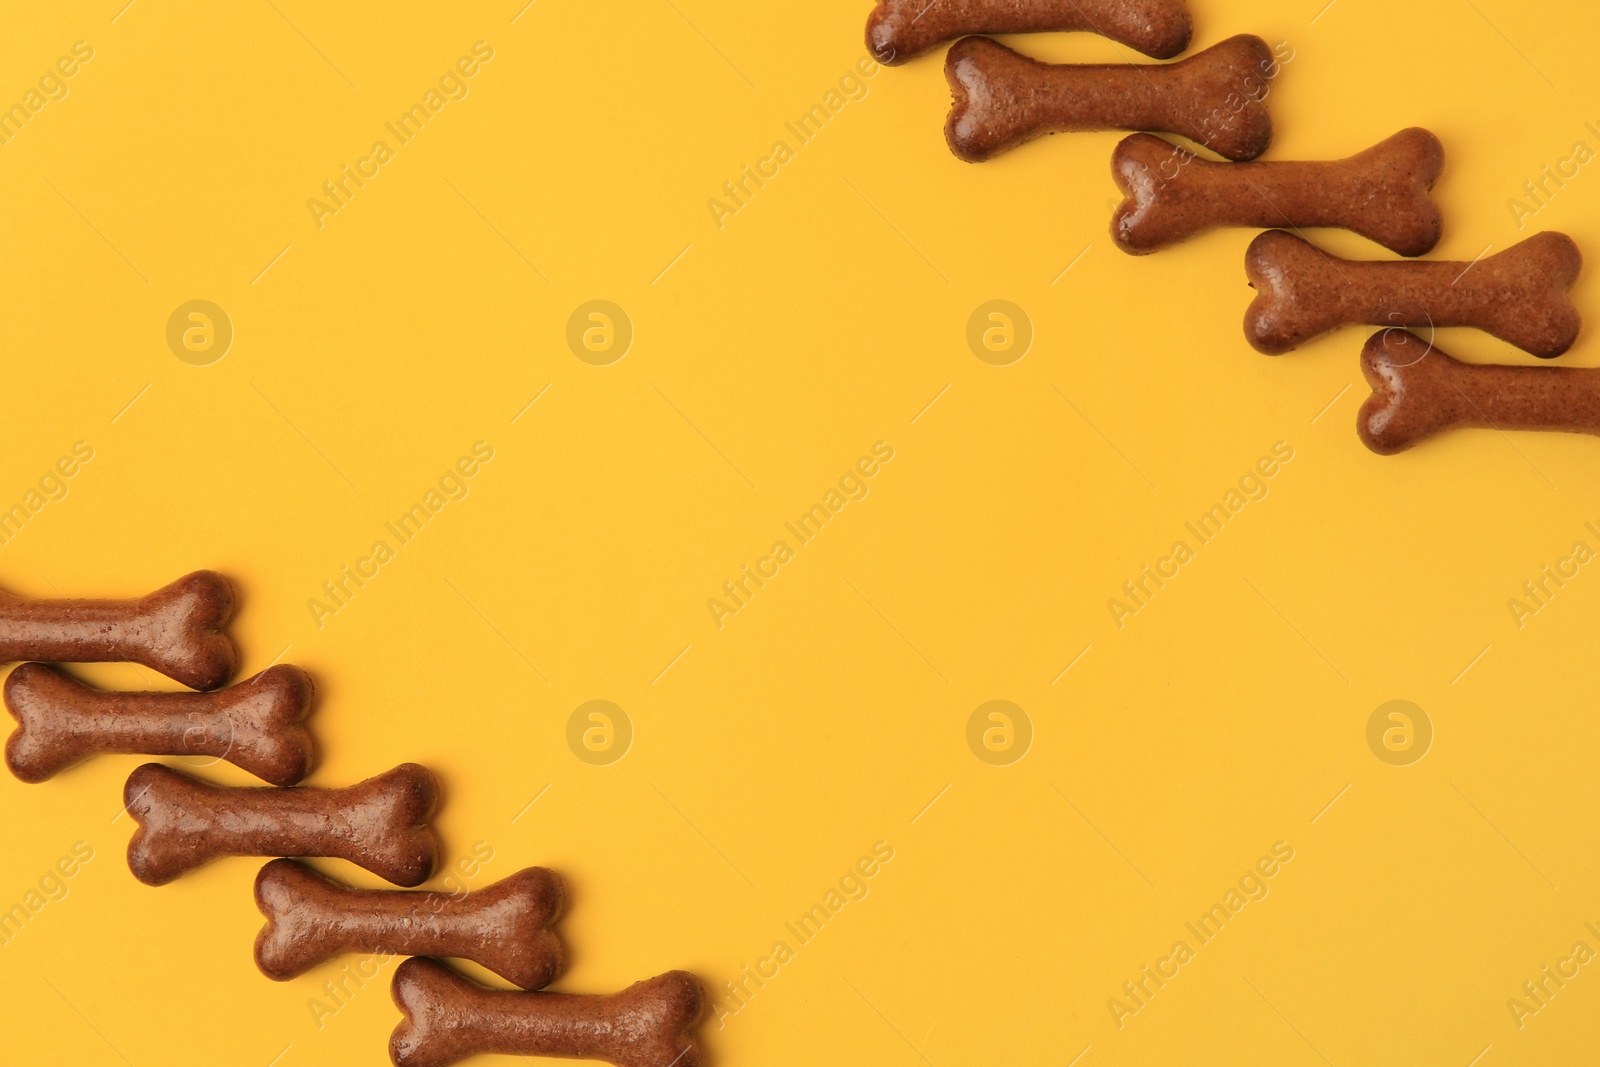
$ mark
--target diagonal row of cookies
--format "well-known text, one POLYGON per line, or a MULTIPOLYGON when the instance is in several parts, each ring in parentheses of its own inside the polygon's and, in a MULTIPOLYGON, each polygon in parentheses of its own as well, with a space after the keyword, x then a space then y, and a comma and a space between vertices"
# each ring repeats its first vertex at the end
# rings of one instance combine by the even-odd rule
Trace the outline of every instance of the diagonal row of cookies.
POLYGON ((334 858, 351 862, 399 886, 418 887, 433 875, 441 846, 432 826, 440 785, 429 769, 409 763, 349 787, 298 787, 315 763, 317 749, 307 725, 315 692, 311 677, 299 668, 280 663, 228 689, 238 655, 226 629, 234 611, 234 589, 220 574, 201 570, 136 600, 25 600, 0 592, 0 664, 21 661, 4 683, 4 702, 19 725, 6 744, 6 765, 23 782, 41 782, 84 759, 104 753, 224 758, 271 785, 241 789, 216 785, 155 762, 138 767, 125 783, 124 804, 138 826, 128 846, 128 863, 135 877, 149 885, 163 885, 217 856, 274 857, 255 878, 255 901, 267 920, 255 944, 255 961, 267 977, 286 981, 347 952, 410 956, 393 975, 392 994, 404 1017, 391 1038, 390 1055, 397 1067, 443 1067, 480 1052, 601 1059, 625 1067, 696 1067, 700 1056, 691 1031, 703 1012, 704 994, 695 976, 674 970, 607 997, 541 992, 564 969, 565 949, 554 928, 563 911, 563 882, 551 871, 534 866, 472 893, 356 889, 288 857, 334 858), (106 692, 89 687, 47 663, 135 661, 198 692, 106 692), (451 957, 475 961, 522 990, 488 989, 428 957, 451 957))
POLYGON ((1307 228, 1348 229, 1404 257, 1421 257, 1434 250, 1442 234, 1442 215, 1430 195, 1444 168, 1444 148, 1426 129, 1407 129, 1348 159, 1310 162, 1258 161, 1272 143, 1272 124, 1267 105, 1272 83, 1294 51, 1249 35, 1236 36, 1175 63, 1056 66, 1030 58, 978 34, 1092 31, 1158 59, 1174 58, 1189 48, 1193 23, 1184 0, 880 0, 867 21, 867 46, 885 64, 899 64, 953 39, 944 68, 954 99, 945 134, 953 154, 971 163, 987 160, 1046 134, 1077 131, 1133 131, 1114 151, 1111 171, 1125 199, 1115 212, 1111 235, 1129 254, 1148 254, 1220 226, 1264 229, 1246 252, 1246 277, 1258 293, 1245 318, 1245 334, 1256 350, 1276 356, 1349 324, 1381 327, 1363 349, 1362 368, 1374 391, 1357 418, 1362 442, 1380 454, 1394 454, 1444 430, 1462 427, 1600 433, 1600 370, 1469 364, 1453 359, 1431 343, 1435 328, 1470 326, 1545 360, 1564 355, 1578 339, 1582 318, 1567 296, 1583 265, 1577 244, 1563 233, 1543 232, 1497 254, 1472 261, 1352 261, 1330 255, 1300 235, 1307 228), (1228 160, 1216 162, 1152 133, 1177 134, 1228 160))

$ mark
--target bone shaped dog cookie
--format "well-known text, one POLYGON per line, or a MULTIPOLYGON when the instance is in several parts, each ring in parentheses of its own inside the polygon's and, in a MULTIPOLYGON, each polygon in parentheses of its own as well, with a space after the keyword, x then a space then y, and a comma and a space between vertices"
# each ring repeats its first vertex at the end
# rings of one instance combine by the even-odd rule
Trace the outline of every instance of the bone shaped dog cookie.
POLYGON ((136 693, 97 691, 46 665, 27 662, 12 672, 4 684, 4 704, 20 725, 6 744, 6 765, 22 781, 39 782, 94 754, 207 755, 224 759, 277 786, 292 786, 310 771, 316 754, 313 739, 304 722, 310 712, 314 686, 306 672, 286 664, 276 665, 237 686, 211 693, 136 693))
POLYGON ((1553 232, 1542 233, 1477 263, 1430 261, 1392 262, 1358 262, 1339 259, 1284 231, 1270 231, 1257 237, 1246 254, 1247 273, 1258 294, 1246 315, 1245 332, 1253 347, 1266 354, 1281 354, 1340 326, 1357 324, 1419 328, 1457 326, 1476 327, 1543 359, 1566 353, 1578 336, 1582 318, 1565 294, 1581 271, 1582 256, 1572 238, 1553 232))
POLYGON ((403 764, 383 774, 346 788, 233 788, 214 785, 153 762, 135 769, 124 787, 125 808, 139 825, 128 845, 129 868, 142 883, 160 886, 218 856, 295 856, 340 858, 350 861, 400 886, 416 886, 427 880, 435 866, 439 843, 429 823, 437 802, 438 784, 432 773, 417 764, 403 764))
POLYGON ((276 859, 262 868, 255 883, 255 902, 268 921, 255 942, 255 959, 262 972, 274 980, 287 980, 343 953, 383 952, 397 955, 442 956, 470 959, 527 990, 541 989, 558 975, 564 964, 564 948, 551 927, 562 911, 564 893, 559 877, 545 868, 527 868, 496 883, 464 895, 435 892, 356 889, 333 880, 292 859, 276 859))
POLYGON ((1368 448, 1384 456, 1401 452, 1442 431, 1458 428, 1491 428, 1499 430, 1537 430, 1600 435, 1600 368, 1578 368, 1465 364, 1414 334, 1401 330, 1386 330, 1372 336, 1362 352, 1362 370, 1373 391, 1359 413, 1357 431, 1368 448))
POLYGON ((237 652, 224 629, 234 609, 234 593, 226 578, 214 572, 198 570, 138 600, 25 600, 0 591, 0 662, 35 660, 54 662, 137 662, 194 689, 209 690, 225 684, 235 671, 237 652))
POLYGON ((597 996, 487 989, 427 958, 408 959, 395 970, 391 995, 405 1017, 391 1036, 390 1053, 395 1067, 444 1067, 479 1053, 597 1059, 622 1067, 699 1067, 699 1050, 690 1032, 703 1011, 704 995, 698 980, 687 972, 673 971, 636 984, 617 994, 597 996))
POLYGON ((1188 48, 1192 33, 1192 20, 1184 0, 880 0, 868 19, 866 34, 868 48, 878 61, 890 66, 904 63, 945 41, 969 34, 984 34, 1086 31, 1100 34, 1159 60, 1173 58, 1188 48))
POLYGON ((1271 48, 1261 38, 1242 34, 1176 63, 1157 65, 1054 65, 1034 60, 984 37, 964 37, 948 53, 945 72, 954 101, 946 126, 946 138, 955 156, 970 162, 983 161, 1040 136, 1057 132, 1106 130, 1159 131, 1185 136, 1232 160, 1253 160, 1271 144, 1272 127, 1266 104, 1270 82, 1280 66, 1271 48))
POLYGON ((1217 227, 1290 228, 1333 227, 1351 230, 1407 257, 1425 254, 1438 244, 1442 215, 1429 195, 1445 163, 1442 143, 1429 131, 1412 127, 1349 159, 1324 162, 1265 161, 1225 164, 1205 160, 1184 149, 1147 134, 1134 134, 1120 143, 1113 156, 1113 178, 1127 199, 1117 209, 1111 229, 1121 249, 1135 255, 1151 252, 1217 227))

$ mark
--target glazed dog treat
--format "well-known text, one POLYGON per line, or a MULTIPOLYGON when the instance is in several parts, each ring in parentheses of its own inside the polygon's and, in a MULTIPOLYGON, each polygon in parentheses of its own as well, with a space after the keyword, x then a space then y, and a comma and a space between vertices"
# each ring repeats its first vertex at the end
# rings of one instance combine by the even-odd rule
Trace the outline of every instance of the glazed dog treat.
POLYGON ((1437 244, 1441 231, 1441 213, 1429 195, 1445 163, 1442 143, 1429 131, 1412 127, 1349 159, 1327 162, 1261 162, 1224 164, 1208 161, 1162 139, 1145 134, 1134 134, 1119 144, 1112 159, 1113 178, 1127 199, 1117 208, 1112 225, 1113 238, 1124 251, 1134 254, 1148 253, 1217 227, 1285 228, 1332 227, 1354 231, 1403 256, 1423 256, 1437 244))
POLYGON ((1384 330, 1373 336, 1362 351, 1362 370, 1373 391, 1358 414, 1358 433, 1369 449, 1385 456, 1401 452, 1442 431, 1459 428, 1490 428, 1500 430, 1537 430, 1600 435, 1600 369, 1466 364, 1458 361, 1414 334, 1401 330, 1384 330))
POLYGON ((399 965, 392 981, 392 997, 405 1017, 390 1037, 390 1054, 395 1067, 444 1067, 479 1053, 597 1059, 622 1067, 699 1067, 699 1051, 690 1032, 702 1013, 704 994, 696 977, 678 970, 635 984, 619 994, 596 996, 486 989, 428 958, 412 958, 399 965))
POLYGON ((136 878, 149 885, 162 885, 218 856, 293 856, 342 858, 400 886, 418 886, 433 873, 439 844, 429 823, 437 802, 438 784, 430 770, 409 763, 350 787, 335 789, 307 788, 232 788, 213 785, 153 762, 137 768, 125 784, 125 807, 139 825, 128 845, 128 863, 136 878))
POLYGON ((277 859, 263 867, 255 882, 255 901, 268 921, 255 942, 255 959, 262 972, 276 981, 291 979, 341 954, 381 952, 404 955, 446 956, 473 960, 524 989, 541 989, 561 972, 565 957, 563 945, 551 928, 563 907, 563 887, 557 875, 543 868, 527 868, 495 884, 464 895, 435 892, 355 889, 333 880, 292 859, 277 859))
POLYGON ((92 755, 103 753, 154 755, 205 755, 223 758, 276 786, 298 783, 312 768, 316 748, 305 722, 311 708, 314 687, 309 675, 295 667, 281 663, 232 688, 211 693, 151 693, 105 692, 91 688, 44 664, 27 662, 11 673, 4 686, 4 704, 20 725, 6 744, 6 763, 14 775, 26 782, 39 782, 92 755))
POLYGON ((237 653, 224 629, 234 608, 234 593, 227 579, 211 571, 197 571, 139 600, 26 600, 0 592, 0 662, 39 660, 51 662, 137 662, 196 690, 211 690, 225 684, 235 671, 237 653))
POLYGON ((880 63, 896 66, 926 52, 941 43, 968 34, 1028 33, 1061 31, 1089 31, 1127 45, 1155 59, 1170 59, 1187 50, 1192 34, 1192 20, 1184 0, 880 0, 867 22, 866 37, 869 50, 880 63))
POLYGON ((1268 231, 1253 241, 1245 257, 1249 281, 1259 291, 1246 316, 1245 333, 1254 347, 1265 354, 1281 354, 1340 326, 1357 324, 1418 328, 1460 326, 1479 328, 1540 358, 1553 358, 1567 352, 1578 336, 1582 319, 1565 294, 1581 270, 1582 256, 1572 238, 1553 232, 1543 233, 1477 263, 1430 261, 1400 262, 1355 262, 1335 258, 1287 231, 1268 231))
POLYGON ((1236 36, 1189 58, 1166 65, 1053 65, 1032 59, 984 37, 966 37, 950 49, 945 72, 955 101, 946 126, 946 138, 955 156, 970 162, 984 161, 1042 135, 1059 132, 1117 130, 1167 132, 1187 137, 1232 160, 1252 160, 1267 150, 1273 131, 1265 101, 1279 64, 1270 47, 1257 36, 1236 36))

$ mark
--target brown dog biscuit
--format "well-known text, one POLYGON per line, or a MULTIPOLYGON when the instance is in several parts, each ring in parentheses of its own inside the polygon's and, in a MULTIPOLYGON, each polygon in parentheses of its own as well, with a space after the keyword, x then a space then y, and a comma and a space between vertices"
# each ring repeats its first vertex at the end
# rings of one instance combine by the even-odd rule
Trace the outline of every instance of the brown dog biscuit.
POLYGON ((691 1033, 704 1008, 704 993, 696 977, 678 970, 638 983, 615 995, 594 996, 487 989, 428 958, 411 958, 400 965, 393 978, 391 995, 405 1017, 390 1037, 390 1054, 395 1067, 445 1067, 479 1053, 597 1059, 622 1067, 699 1067, 699 1052, 691 1033))
POLYGON ((1384 330, 1370 338, 1362 353, 1362 371, 1373 391, 1358 416, 1358 433, 1369 449, 1385 456, 1401 452, 1442 431, 1459 428, 1489 428, 1499 430, 1536 430, 1600 435, 1600 368, 1481 365, 1460 362, 1414 334, 1401 330, 1384 330))
POLYGON ((234 687, 211 693, 149 693, 107 692, 94 689, 44 664, 27 662, 11 673, 4 686, 5 705, 19 725, 6 744, 6 762, 14 775, 26 782, 40 782, 94 754, 201 755, 222 758, 277 786, 295 785, 311 770, 316 752, 313 739, 304 723, 311 710, 314 685, 300 668, 281 663, 234 687))
POLYGON ((525 989, 541 989, 559 974, 565 962, 564 947, 552 927, 562 912, 564 893, 559 876, 544 868, 530 867, 469 894, 389 890, 359 890, 333 880, 292 859, 276 859, 262 868, 255 882, 255 901, 268 921, 255 942, 256 965, 271 979, 291 979, 341 954, 381 952, 398 955, 447 956, 472 960, 525 989))
POLYGON ((1118 130, 1167 132, 1189 138, 1232 160, 1253 160, 1271 144, 1272 126, 1265 102, 1279 63, 1270 47, 1257 36, 1237 36, 1177 63, 1157 65, 1053 65, 1032 59, 984 37, 966 37, 951 48, 945 66, 954 101, 946 126, 946 138, 955 156, 970 162, 983 161, 1043 135, 1057 132, 1118 130))
POLYGON ((1361 325, 1419 328, 1459 326, 1479 328, 1540 358, 1554 358, 1566 352, 1578 337, 1582 319, 1565 294, 1581 271, 1582 256, 1573 240, 1562 234, 1547 231, 1476 263, 1435 261, 1359 262, 1340 259, 1285 231, 1268 231, 1253 241, 1245 258, 1250 284, 1259 291, 1245 319, 1245 333, 1254 347, 1265 354, 1282 354, 1343 325, 1361 325))
POLYGON ((438 782, 427 768, 409 763, 347 788, 236 788, 217 786, 153 762, 135 770, 125 785, 125 808, 139 825, 128 845, 129 868, 142 883, 160 886, 218 856, 295 856, 345 859, 395 884, 409 887, 421 884, 433 873, 439 845, 430 823, 438 798, 438 782))
POLYGON ((236 649, 224 630, 234 608, 234 593, 227 579, 213 571, 196 571, 139 600, 26 600, 0 592, 0 663, 33 660, 52 662, 137 662, 199 691, 219 688, 232 677, 237 661, 236 649))
POLYGON ((1215 163, 1149 134, 1133 134, 1118 145, 1112 161, 1113 178, 1127 199, 1117 208, 1112 225, 1112 236, 1123 250, 1136 255, 1151 252, 1217 227, 1290 228, 1332 227, 1351 230, 1405 256, 1421 256, 1434 248, 1442 231, 1441 213, 1429 195, 1444 166, 1444 147, 1430 131, 1412 127, 1349 159, 1324 162, 1287 162, 1215 163))
POLYGON ((1158 60, 1176 57, 1188 48, 1194 27, 1185 0, 879 0, 867 22, 866 39, 869 51, 881 63, 898 66, 946 41, 970 34, 1062 32, 1092 32, 1124 44, 1158 60))

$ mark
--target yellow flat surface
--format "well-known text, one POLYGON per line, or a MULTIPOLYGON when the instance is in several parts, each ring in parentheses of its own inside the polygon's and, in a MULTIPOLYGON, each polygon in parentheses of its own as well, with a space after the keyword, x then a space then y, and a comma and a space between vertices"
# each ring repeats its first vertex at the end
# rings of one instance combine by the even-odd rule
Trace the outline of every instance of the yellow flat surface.
MULTIPOLYGON (((746 5, 723 0, 355 5, 74 0, 13 11, 0 38, 0 100, 41 104, 0 150, 0 336, 7 405, 0 499, 29 517, 0 547, 0 586, 29 596, 138 595, 202 566, 236 579, 245 675, 282 656, 316 675, 324 761, 309 783, 342 786, 410 760, 439 771, 452 888, 547 864, 570 884, 568 991, 605 992, 679 966, 700 974, 720 1003, 700 1032, 713 1065, 1548 1064, 1593 1063, 1600 1019, 1600 952, 1598 575, 1565 560, 1600 549, 1600 441, 1460 432, 1386 460, 1357 441, 1359 328, 1270 360, 1244 343, 1243 230, 1134 260, 1109 243, 1111 134, 1054 137, 979 167, 956 162, 940 135, 948 100, 939 56, 862 76, 864 2, 746 5), (967 346, 968 317, 991 299, 1022 307, 1035 333, 1025 359, 994 367, 967 346), (1422 708, 1434 737, 1420 763, 1391 766, 1368 746, 1368 720, 1393 699, 1422 708), (168 348, 168 319, 192 299, 223 308, 234 335, 222 359, 196 366, 168 348), (633 738, 622 760, 596 766, 567 742, 574 710, 600 699, 622 708, 633 738), (1120 627, 1107 603, 1181 541, 1193 558, 1120 627), (789 158, 732 214, 707 203, 780 143, 789 158), (1237 489, 1237 515, 1206 545, 1185 527, 1237 489), (1578 571, 1528 612, 1510 605, 1548 566, 1578 571), (837 514, 807 543, 786 528, 833 492, 837 514), (405 141, 388 128, 433 92, 438 105, 405 141), (805 143, 786 124, 831 102, 829 122, 805 143), (78 442, 93 455, 67 480, 47 477, 78 442), (387 527, 418 504, 429 520, 405 542, 387 527), (1207 942, 1189 928, 1216 905, 1228 920, 1207 942), (597 299, 624 309, 606 319, 569 318, 597 299), (1004 721, 973 713, 997 699, 1023 709, 1004 721)), ((253 968, 255 860, 222 860, 159 890, 130 877, 119 792, 137 757, 105 757, 32 787, 1 777, 0 905, 28 916, 0 947, 6 1063, 311 1065, 385 1062, 393 966, 351 958, 280 985, 253 968)), ((1600 150, 1595 6, 1492 0, 1195 0, 1198 48, 1246 31, 1293 48, 1272 95, 1277 159, 1341 158, 1415 124, 1446 143, 1444 258, 1466 260, 1550 228, 1600 250, 1600 173, 1582 168, 1521 230, 1508 202, 1582 143, 1600 150)), ((1052 60, 1125 61, 1125 50, 1085 34, 1011 41, 1052 60)), ((1533 362, 1485 335, 1444 330, 1440 345, 1468 361, 1533 362)), ((159 686, 145 669, 108 664, 79 672, 111 688, 159 686)), ((1319 234, 1342 255, 1382 254, 1350 234, 1319 234)), ((1565 362, 1600 364, 1592 330, 1565 362)), ((250 781, 223 765, 192 769, 219 782, 250 781)), ((1600 311, 1592 271, 1573 297, 1600 311)))

